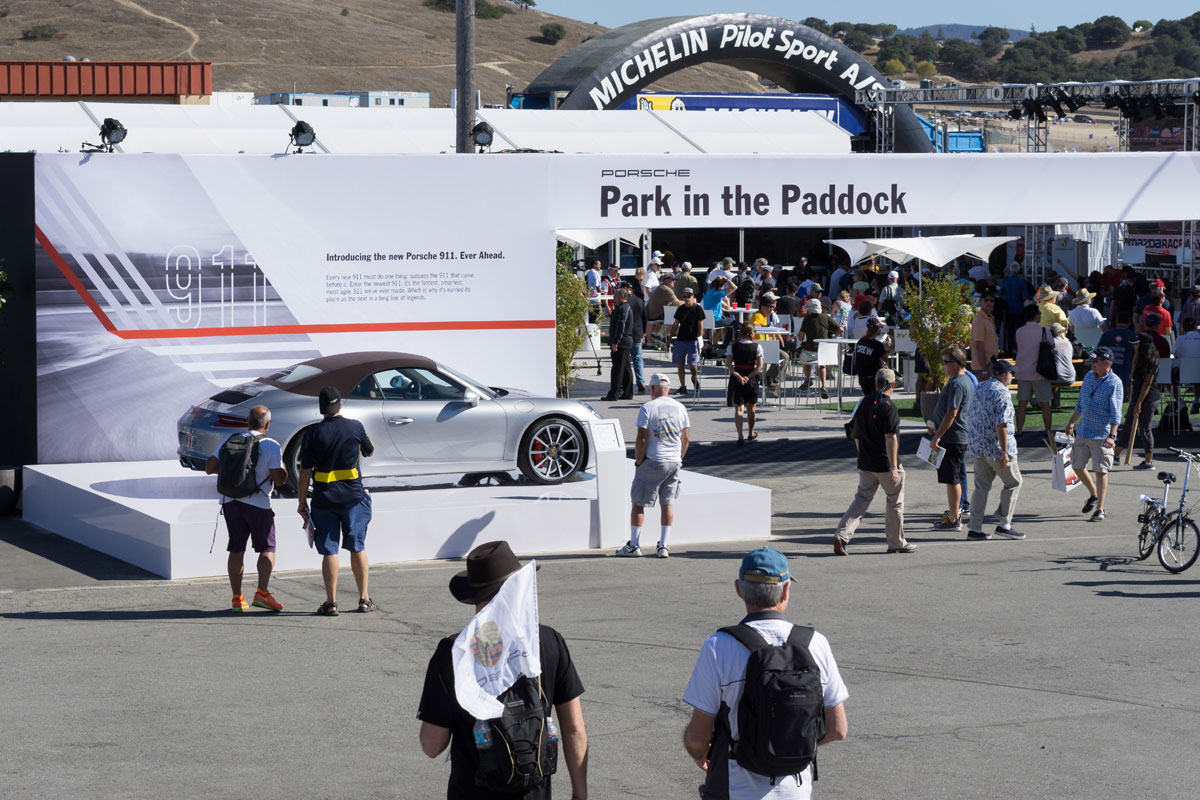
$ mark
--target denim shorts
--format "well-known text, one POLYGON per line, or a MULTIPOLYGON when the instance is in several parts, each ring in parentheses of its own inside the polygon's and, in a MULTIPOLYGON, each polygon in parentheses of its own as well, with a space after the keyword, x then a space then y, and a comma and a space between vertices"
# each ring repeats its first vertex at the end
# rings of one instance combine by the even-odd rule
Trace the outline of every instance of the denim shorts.
POLYGON ((359 552, 364 550, 368 524, 372 516, 372 507, 370 495, 364 492, 363 500, 353 506, 330 508, 310 507, 310 519, 315 529, 314 546, 322 556, 334 555, 338 554, 339 532, 342 547, 350 552, 359 552))

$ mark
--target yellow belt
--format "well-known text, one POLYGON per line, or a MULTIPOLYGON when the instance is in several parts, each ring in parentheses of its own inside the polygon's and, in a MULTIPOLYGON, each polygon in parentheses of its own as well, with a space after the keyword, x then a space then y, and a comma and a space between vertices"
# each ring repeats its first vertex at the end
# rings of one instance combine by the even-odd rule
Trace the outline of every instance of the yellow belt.
POLYGON ((328 472, 314 472, 313 477, 314 481, 322 483, 328 483, 345 480, 351 480, 359 478, 359 473, 356 467, 343 470, 336 470, 328 472))

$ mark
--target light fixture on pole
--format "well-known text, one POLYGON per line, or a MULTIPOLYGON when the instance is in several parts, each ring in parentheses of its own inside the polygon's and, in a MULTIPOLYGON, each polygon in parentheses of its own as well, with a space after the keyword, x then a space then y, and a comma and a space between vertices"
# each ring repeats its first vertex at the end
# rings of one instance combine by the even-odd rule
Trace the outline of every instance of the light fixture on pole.
POLYGON ((301 120, 296 122, 289 134, 289 146, 296 146, 296 153, 303 153, 303 148, 314 144, 316 137, 315 131, 311 125, 301 120))
POLYGON ((479 147, 479 152, 483 152, 484 149, 490 147, 494 139, 494 130, 486 121, 480 121, 470 130, 471 138, 475 145, 479 147))
POLYGON ((89 153, 105 152, 112 153, 114 146, 123 142, 127 134, 127 130, 116 118, 105 118, 99 130, 99 134, 102 144, 97 145, 84 142, 82 152, 89 153))

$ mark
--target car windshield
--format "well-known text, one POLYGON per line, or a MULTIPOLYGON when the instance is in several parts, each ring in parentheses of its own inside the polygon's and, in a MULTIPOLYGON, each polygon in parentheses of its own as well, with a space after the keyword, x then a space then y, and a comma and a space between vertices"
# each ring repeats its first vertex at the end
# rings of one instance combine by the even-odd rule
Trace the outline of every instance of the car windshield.
POLYGON ((465 385, 470 387, 488 398, 494 398, 496 395, 491 389, 457 371, 450 368, 444 365, 438 364, 439 370, 451 376, 465 385))

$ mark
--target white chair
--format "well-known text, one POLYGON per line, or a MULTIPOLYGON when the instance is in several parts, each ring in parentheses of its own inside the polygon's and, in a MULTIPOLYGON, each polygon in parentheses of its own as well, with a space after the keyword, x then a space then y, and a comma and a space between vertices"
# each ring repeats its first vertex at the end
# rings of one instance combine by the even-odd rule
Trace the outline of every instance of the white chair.
MULTIPOLYGON (((827 376, 836 374, 837 378, 836 396, 840 397, 842 385, 842 353, 841 346, 835 341, 818 341, 818 350, 817 367, 826 367, 827 376)), ((841 414, 840 406, 836 413, 841 414)))
POLYGON ((916 345, 908 330, 901 330, 892 328, 892 332, 895 352, 900 353, 916 353, 916 345))
POLYGON ((1175 359, 1171 357, 1160 358, 1160 366, 1155 383, 1159 385, 1171 385, 1174 383, 1172 374, 1172 370, 1175 359))
POLYGON ((659 337, 663 343, 663 346, 669 349, 671 338, 669 332, 675 320, 676 306, 663 306, 664 317, 662 327, 658 332, 659 337))
MULTIPOLYGON (((780 361, 780 343, 774 339, 768 339, 758 342, 763 352, 763 374, 760 382, 761 386, 762 403, 765 404, 767 399, 767 378, 766 373, 771 365, 779 365, 780 361)), ((782 373, 778 377, 781 388, 784 377, 782 373)))
POLYGON ((780 327, 786 328, 790 334, 794 335, 795 329, 794 318, 790 315, 778 315, 780 327))
POLYGON ((1102 334, 1099 327, 1080 328, 1078 326, 1074 331, 1075 340, 1085 350, 1093 350, 1098 344, 1102 334))

